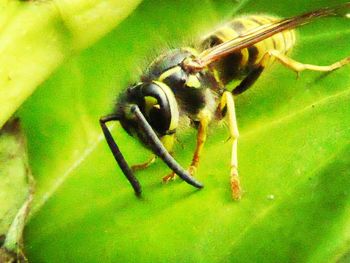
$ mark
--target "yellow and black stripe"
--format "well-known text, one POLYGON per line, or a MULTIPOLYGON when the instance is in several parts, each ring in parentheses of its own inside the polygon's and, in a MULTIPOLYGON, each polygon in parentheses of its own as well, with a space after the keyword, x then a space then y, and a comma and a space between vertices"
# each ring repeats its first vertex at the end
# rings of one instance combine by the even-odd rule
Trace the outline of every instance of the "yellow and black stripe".
MULTIPOLYGON (((253 70, 258 67, 261 60, 266 53, 271 50, 277 50, 284 54, 291 50, 295 42, 295 34, 294 30, 286 30, 253 45, 231 54, 217 62, 213 63, 211 67, 218 81, 225 85, 236 79, 241 79, 248 75, 253 70)), ((223 43, 230 40, 254 31, 256 28, 273 23, 278 20, 277 18, 265 15, 250 15, 248 16, 238 17, 227 23, 204 39, 201 45, 201 48, 206 49, 223 43)), ((271 64, 274 58, 271 58, 267 64, 271 64)))

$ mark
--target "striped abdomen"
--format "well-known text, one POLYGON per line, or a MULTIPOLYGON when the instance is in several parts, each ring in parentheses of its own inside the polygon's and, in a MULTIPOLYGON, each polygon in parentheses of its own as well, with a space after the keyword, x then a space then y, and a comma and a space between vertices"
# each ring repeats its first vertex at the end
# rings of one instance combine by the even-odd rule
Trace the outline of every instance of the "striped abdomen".
MULTIPOLYGON (((262 41, 234 53, 212 64, 212 69, 216 71, 216 76, 220 82, 221 82, 225 85, 232 81, 232 80, 241 79, 258 66, 265 53, 271 50, 277 50, 285 54, 292 48, 295 42, 295 34, 294 30, 286 30, 262 41)), ((263 25, 272 23, 278 19, 265 15, 250 15, 233 19, 233 20, 227 23, 204 39, 201 45, 203 49, 215 46, 244 34, 255 28, 263 25)), ((268 64, 271 64, 272 60, 271 58, 268 64)))

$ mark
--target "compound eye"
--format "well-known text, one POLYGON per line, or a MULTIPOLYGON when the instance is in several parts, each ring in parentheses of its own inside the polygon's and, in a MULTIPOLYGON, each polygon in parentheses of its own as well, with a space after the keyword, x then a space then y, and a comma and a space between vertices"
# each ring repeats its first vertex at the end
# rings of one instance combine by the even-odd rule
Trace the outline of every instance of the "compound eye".
POLYGON ((168 130, 169 126, 168 121, 167 121, 169 116, 166 116, 165 111, 162 109, 161 108, 159 104, 156 104, 152 106, 147 115, 150 125, 157 131, 160 133, 164 133, 168 130))
POLYGON ((161 107, 159 103, 158 102, 157 98, 156 98, 152 96, 145 96, 144 99, 144 106, 146 115, 149 115, 150 111, 155 110, 159 110, 161 107))
POLYGON ((142 91, 144 103, 143 111, 146 118, 154 130, 161 134, 166 134, 170 127, 171 122, 172 118, 171 110, 169 102, 168 94, 163 90, 166 88, 165 84, 156 83, 152 82, 153 83, 144 84, 142 87, 142 91), (165 85, 163 87, 159 85, 165 85))

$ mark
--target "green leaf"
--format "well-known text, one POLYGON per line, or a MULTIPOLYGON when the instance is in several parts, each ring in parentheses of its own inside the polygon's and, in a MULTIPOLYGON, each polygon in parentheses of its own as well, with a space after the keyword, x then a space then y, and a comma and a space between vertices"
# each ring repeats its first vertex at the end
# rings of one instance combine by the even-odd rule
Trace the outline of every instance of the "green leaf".
MULTIPOLYGON (((350 240, 350 174, 348 170, 350 163, 350 110, 349 106, 350 88, 349 65, 328 75, 304 71, 298 80, 293 72, 276 63, 268 69, 254 86, 235 100, 241 136, 239 142, 239 169, 245 193, 241 202, 235 202, 230 199, 229 178, 230 144, 226 142, 228 132, 224 126, 217 124, 212 125, 197 177, 205 184, 204 190, 198 191, 178 180, 168 185, 161 185, 161 177, 169 172, 161 162, 138 174, 145 193, 142 200, 137 199, 116 164, 103 139, 97 118, 110 112, 116 95, 139 76, 139 68, 169 47, 183 45, 186 39, 191 41, 209 31, 236 9, 232 1, 194 1, 145 1, 126 20, 100 41, 66 63, 40 87, 20 111, 29 140, 29 153, 38 188, 25 242, 29 259, 36 262, 204 262, 334 262, 348 253, 350 240)), ((326 18, 299 29, 298 43, 292 54, 293 58, 306 63, 329 64, 348 56, 350 52, 350 20, 339 18, 326 18)), ((261 1, 240 2, 238 13, 270 13, 285 17, 322 7, 331 5, 330 1, 261 1)), ((129 164, 144 161, 150 156, 134 139, 127 136, 117 124, 114 131, 129 164)), ((195 131, 189 130, 181 134, 175 156, 183 166, 189 163, 195 142, 195 131)), ((332 1, 333 6, 343 1, 332 1)))
POLYGON ((74 54, 91 45, 108 32, 127 16, 140 2, 140 0, 123 1, 115 0, 100 1, 96 0, 84 1, 80 0, 66 1, 28 1, 0 0, 0 62, 1 66, 0 73, 0 128, 4 123, 47 77, 65 60, 74 54))
POLYGON ((25 139, 21 129, 20 124, 18 119, 10 119, 0 131, 0 207, 0 235, 1 239, 0 246, 0 262, 14 262, 17 258, 19 263, 23 259, 22 248, 22 235, 25 224, 25 220, 28 214, 30 204, 32 200, 33 194, 34 181, 29 168, 26 147, 25 139))
POLYGON ((24 140, 23 136, 20 132, 19 124, 18 120, 12 120, 6 124, 0 132, 0 166, 1 164, 0 173, 0 226, 0 235, 6 234, 18 210, 26 198, 28 190, 27 173, 26 152, 25 154, 24 140))

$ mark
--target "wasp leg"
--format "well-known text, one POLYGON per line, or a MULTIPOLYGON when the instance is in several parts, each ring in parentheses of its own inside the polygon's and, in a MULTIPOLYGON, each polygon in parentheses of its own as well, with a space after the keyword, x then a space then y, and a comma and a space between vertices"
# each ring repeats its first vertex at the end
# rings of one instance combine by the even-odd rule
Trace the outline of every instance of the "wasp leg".
POLYGON ((153 156, 147 161, 146 162, 134 165, 131 166, 131 170, 134 172, 142 170, 147 168, 152 165, 155 161, 156 160, 156 156, 155 155, 151 155, 153 156))
POLYGON ((241 200, 241 189, 240 182, 238 174, 238 168, 237 147, 239 134, 236 117, 234 100, 233 96, 231 92, 227 91, 223 93, 220 104, 220 110, 223 111, 227 108, 227 116, 232 143, 231 164, 230 178, 231 182, 232 198, 235 200, 241 200))
POLYGON ((264 55, 264 57, 272 57, 276 58, 279 62, 288 68, 294 71, 299 75, 301 71, 307 70, 325 72, 330 72, 340 68, 349 63, 350 63, 350 57, 345 58, 330 65, 325 66, 321 66, 308 64, 304 64, 294 60, 276 50, 271 50, 264 55))
MULTIPOLYGON (((188 167, 188 171, 193 177, 198 167, 201 154, 203 148, 207 137, 207 128, 210 121, 210 115, 206 112, 204 111, 199 114, 199 124, 197 136, 197 141, 191 164, 189 168, 188 167)), ((176 178, 176 174, 173 172, 162 178, 164 183, 166 183, 176 178)))
POLYGON ((259 77, 263 71, 265 67, 265 66, 261 64, 254 69, 242 80, 238 86, 233 89, 232 93, 235 95, 237 95, 242 93, 252 86, 259 77))
POLYGON ((171 172, 171 173, 163 177, 162 180, 163 183, 167 183, 176 179, 176 174, 175 172, 171 172))
MULTIPOLYGON (((175 135, 173 134, 169 135, 165 135, 160 139, 163 144, 170 154, 172 155, 172 150, 175 140, 175 135)), ((176 174, 173 170, 172 172, 162 178, 162 182, 164 183, 168 183, 168 182, 176 179, 176 174)))
POLYGON ((350 63, 350 57, 345 58, 330 65, 325 66, 321 66, 308 64, 304 64, 294 60, 287 56, 276 50, 270 50, 269 52, 265 53, 258 66, 249 73, 247 77, 243 79, 237 87, 233 89, 232 94, 236 95, 240 94, 245 91, 254 84, 263 71, 266 66, 271 60, 272 57, 285 66, 290 69, 296 72, 298 77, 301 71, 307 70, 325 72, 330 72, 340 68, 350 63))
POLYGON ((210 121, 210 116, 206 111, 202 111, 199 115, 199 125, 198 129, 196 147, 193 156, 191 164, 188 170, 192 177, 195 173, 199 165, 200 157, 207 137, 207 133, 208 125, 210 121))

